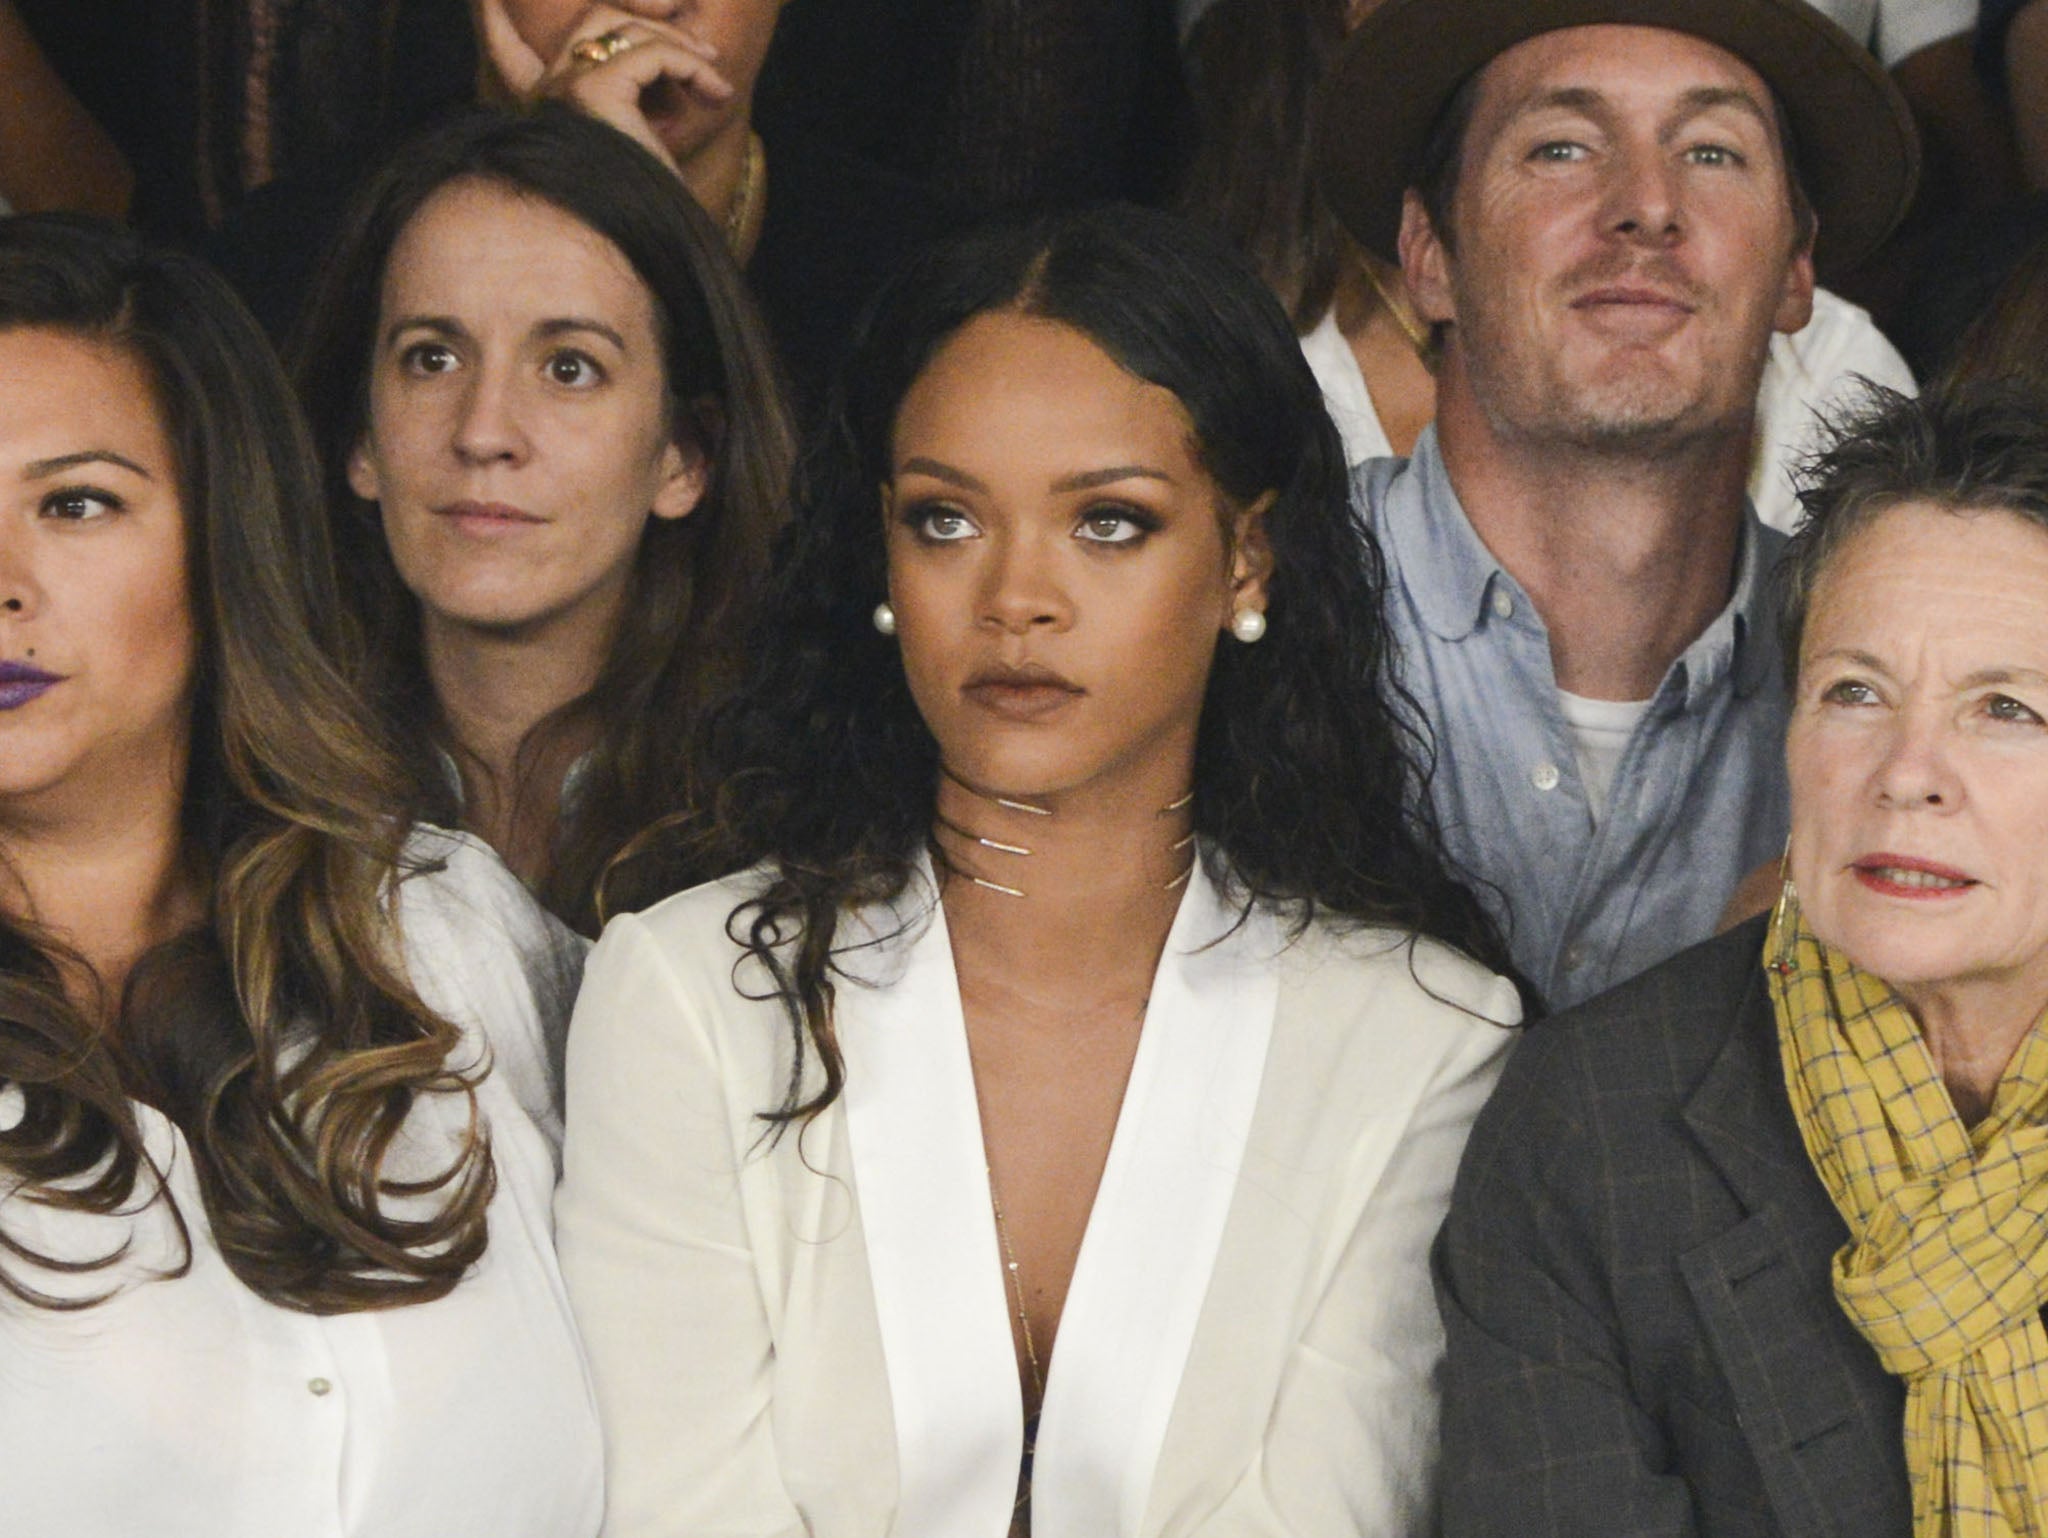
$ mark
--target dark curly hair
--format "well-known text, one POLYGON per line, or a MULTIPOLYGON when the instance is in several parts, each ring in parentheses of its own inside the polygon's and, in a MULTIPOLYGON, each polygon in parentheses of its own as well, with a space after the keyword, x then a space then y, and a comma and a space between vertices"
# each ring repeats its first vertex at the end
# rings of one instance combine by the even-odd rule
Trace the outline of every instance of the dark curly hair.
POLYGON ((766 967, 787 1010, 797 1049, 779 1122, 813 1116, 839 1094, 844 1071, 832 1028, 834 941, 842 912, 902 892, 931 830, 940 767, 937 746, 914 705, 897 649, 869 621, 887 578, 877 489, 889 479, 897 408, 941 345, 973 317, 1001 310, 1056 321, 1084 334, 1133 375, 1172 392, 1192 419, 1199 458, 1222 492, 1240 507, 1273 493, 1265 521, 1275 564, 1263 643, 1221 645, 1209 681, 1196 747, 1193 814, 1215 877, 1236 902, 1277 904, 1302 926, 1319 914, 1440 939, 1504 973, 1511 967, 1493 924, 1448 866, 1424 795, 1428 746, 1396 705, 1382 608, 1383 560, 1367 528, 1352 515, 1343 449, 1283 312, 1250 267, 1214 235, 1173 215, 1112 205, 981 231, 929 252, 878 298, 837 387, 827 425, 801 465, 797 520, 787 533, 743 692, 714 715, 709 746, 719 783, 707 836, 726 867, 766 865, 766 888, 731 915, 730 931, 766 967), (825 1074, 822 1088, 805 1098, 801 1087, 811 1050, 825 1074))

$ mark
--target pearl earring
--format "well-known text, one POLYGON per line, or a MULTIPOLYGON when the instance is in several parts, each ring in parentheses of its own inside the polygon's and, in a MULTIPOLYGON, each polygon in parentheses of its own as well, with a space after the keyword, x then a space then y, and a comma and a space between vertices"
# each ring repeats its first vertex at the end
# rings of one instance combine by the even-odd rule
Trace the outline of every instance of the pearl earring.
POLYGON ((1254 644, 1265 635, 1267 627, 1266 617, 1262 611, 1250 608, 1242 608, 1235 611, 1230 624, 1231 633, 1240 642, 1247 645, 1254 644))
POLYGON ((872 613, 872 622, 876 630, 884 636, 893 636, 897 629, 896 615, 891 604, 884 601, 877 604, 872 613))

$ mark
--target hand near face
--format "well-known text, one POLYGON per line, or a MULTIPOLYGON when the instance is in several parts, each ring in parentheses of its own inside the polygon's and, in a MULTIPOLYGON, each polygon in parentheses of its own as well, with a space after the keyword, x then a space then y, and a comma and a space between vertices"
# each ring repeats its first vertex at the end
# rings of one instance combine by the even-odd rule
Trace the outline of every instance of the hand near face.
POLYGON ((477 32, 493 68, 513 95, 521 100, 556 99, 566 103, 635 139, 678 172, 722 125, 738 89, 718 65, 720 50, 692 20, 679 0, 614 0, 569 11, 530 0, 472 0, 477 32), (577 56, 577 46, 612 35, 629 45, 597 62, 577 56))

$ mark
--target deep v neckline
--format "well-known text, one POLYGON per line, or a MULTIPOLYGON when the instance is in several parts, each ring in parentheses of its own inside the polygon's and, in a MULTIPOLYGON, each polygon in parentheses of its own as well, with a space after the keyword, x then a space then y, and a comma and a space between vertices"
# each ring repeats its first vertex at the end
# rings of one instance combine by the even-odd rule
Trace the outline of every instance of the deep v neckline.
MULTIPOLYGON (((1047 1379, 1033 1468, 1033 1538, 1101 1538, 1137 1532, 1232 1198, 1261 1082, 1278 994, 1279 925, 1257 908, 1243 922, 1202 872, 1185 894, 1162 955, 1105 1165, 1076 1262, 1047 1379)), ((1024 1444, 1023 1409, 961 1002, 943 913, 926 868, 904 898, 856 925, 873 943, 846 959, 856 978, 838 991, 839 1029, 847 1064, 846 1123, 895 1420, 899 1481, 896 1538, 999 1538, 1008 1531, 1024 1444)))

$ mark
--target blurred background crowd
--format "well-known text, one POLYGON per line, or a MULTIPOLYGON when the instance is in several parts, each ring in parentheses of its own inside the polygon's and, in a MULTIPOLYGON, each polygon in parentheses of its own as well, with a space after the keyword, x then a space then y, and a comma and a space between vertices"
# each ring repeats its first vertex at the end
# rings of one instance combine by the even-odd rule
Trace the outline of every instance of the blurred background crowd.
MULTIPOLYGON (((1357 356, 1397 451, 1428 418, 1429 403, 1402 389, 1401 300, 1321 208, 1308 171, 1310 104, 1325 60, 1376 0, 892 0, 720 0, 661 6, 643 2, 618 13, 715 31, 728 12, 773 41, 763 60, 735 59, 736 117, 764 143, 775 195, 748 267, 801 397, 823 377, 854 310, 911 244, 991 215, 1117 197, 1186 209, 1223 225, 1281 291, 1306 336, 1328 312, 1357 356)), ((326 231, 382 148, 472 100, 568 93, 549 53, 593 8, 581 0, 0 0, 0 200, 20 211, 65 207, 125 217, 143 231, 203 248, 230 276, 276 335, 288 333, 326 231)), ((1869 314, 1919 379, 1938 373, 2048 228, 2048 0, 1827 0, 1820 6, 1872 49, 1913 107, 1926 160, 1914 212, 1884 248, 1833 286, 1869 314)), ((2005 324, 2006 346, 2029 345, 2005 324)))

